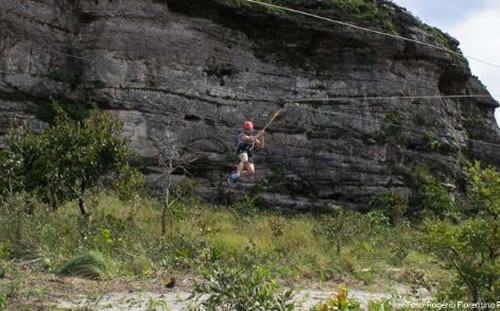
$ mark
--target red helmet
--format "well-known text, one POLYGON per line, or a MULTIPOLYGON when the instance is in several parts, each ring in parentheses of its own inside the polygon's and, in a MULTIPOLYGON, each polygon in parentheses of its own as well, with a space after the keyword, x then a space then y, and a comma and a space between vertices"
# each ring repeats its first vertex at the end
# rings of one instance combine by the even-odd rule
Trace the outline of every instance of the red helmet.
POLYGON ((245 121, 243 124, 243 129, 248 130, 253 130, 253 123, 250 121, 245 121))

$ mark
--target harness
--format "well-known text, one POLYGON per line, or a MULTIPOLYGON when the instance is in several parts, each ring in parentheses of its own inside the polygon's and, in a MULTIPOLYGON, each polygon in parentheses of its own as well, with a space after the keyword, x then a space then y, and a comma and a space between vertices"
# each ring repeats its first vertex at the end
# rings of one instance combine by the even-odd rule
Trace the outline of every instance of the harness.
POLYGON ((237 153, 238 155, 245 152, 247 153, 249 158, 250 158, 254 155, 253 154, 255 147, 255 143, 253 142, 249 144, 244 141, 243 138, 243 136, 247 135, 244 133, 240 133, 237 137, 237 153))

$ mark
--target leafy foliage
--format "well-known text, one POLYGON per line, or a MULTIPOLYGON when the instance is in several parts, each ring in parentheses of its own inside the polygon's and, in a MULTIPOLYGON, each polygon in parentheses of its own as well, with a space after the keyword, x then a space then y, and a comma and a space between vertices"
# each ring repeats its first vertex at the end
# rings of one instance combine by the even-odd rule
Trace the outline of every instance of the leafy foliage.
POLYGON ((500 212, 500 176, 497 170, 492 167, 481 168, 480 162, 477 161, 468 165, 466 172, 469 178, 469 185, 467 189, 468 203, 469 211, 482 215, 489 216, 495 219, 498 219, 500 212))
POLYGON ((333 294, 333 296, 324 303, 320 303, 312 307, 309 311, 331 311, 335 310, 346 311, 352 311, 361 310, 360 303, 356 300, 348 297, 348 292, 346 287, 341 287, 337 292, 333 294))
POLYGON ((54 208, 67 201, 78 199, 80 203, 80 211, 85 215, 84 195, 88 189, 96 185, 100 177, 111 173, 122 174, 122 184, 131 179, 135 180, 135 189, 142 182, 136 172, 126 167, 126 158, 131 154, 128 148, 126 139, 121 137, 121 122, 95 109, 90 113, 90 117, 83 121, 72 120, 59 106, 54 105, 57 115, 54 126, 44 131, 38 136, 32 134, 27 127, 12 134, 7 149, 0 152, 0 192, 4 194, 25 191, 38 197, 43 202, 47 203, 54 208))
POLYGON ((229 268, 217 263, 208 266, 203 273, 206 283, 197 285, 192 297, 201 297, 201 295, 208 294, 208 298, 200 304, 196 310, 204 310, 208 311, 217 310, 252 311, 292 311, 297 309, 293 300, 293 290, 288 290, 282 293, 278 293, 279 287, 277 282, 269 279, 268 272, 260 267, 256 266, 248 270, 240 267, 233 268, 229 268))
POLYGON ((453 269, 456 273, 455 290, 449 294, 452 298, 458 299, 463 298, 461 289, 465 287, 472 302, 487 301, 494 301, 500 294, 500 263, 499 259, 500 253, 500 226, 497 221, 491 219, 471 218, 458 225, 454 225, 444 221, 440 221, 436 223, 428 223, 428 234, 425 241, 427 247, 438 257, 444 262, 449 269, 453 269))
POLYGON ((137 170, 133 168, 126 164, 121 167, 119 173, 119 178, 115 184, 114 187, 117 192, 121 200, 127 201, 137 199, 139 195, 143 189, 145 183, 145 179, 144 175, 137 170))
POLYGON ((319 217, 320 225, 316 228, 312 229, 315 235, 322 236, 329 242, 330 246, 335 245, 337 254, 341 253, 342 245, 359 234, 363 229, 365 223, 363 221, 364 219, 355 212, 345 209, 337 209, 333 215, 323 215, 319 217))
POLYGON ((420 200, 420 208, 426 211, 430 211, 436 215, 443 216, 449 216, 454 212, 455 208, 454 204, 451 200, 446 189, 437 182, 434 180, 422 185, 418 188, 418 192, 420 200))
POLYGON ((82 121, 89 117, 90 111, 90 106, 84 104, 67 98, 60 98, 52 104, 44 104, 39 106, 36 114, 37 118, 54 126, 55 121, 59 114, 59 110, 64 111, 67 116, 71 119, 79 121, 82 121))
MULTIPOLYGON (((260 2, 302 10, 312 11, 315 13, 318 11, 326 11, 335 18, 349 19, 364 23, 375 23, 392 32, 396 33, 397 31, 394 21, 393 13, 389 6, 385 5, 381 5, 375 0, 329 0, 319 1, 297 0, 260 0, 260 2)), ((227 4, 239 7, 250 6, 245 0, 215 0, 227 4)), ((265 7, 266 11, 273 14, 283 15, 287 13, 280 9, 265 7)))
POLYGON ((404 197, 397 193, 390 191, 385 191, 377 194, 371 201, 369 205, 372 210, 376 210, 381 211, 384 216, 388 218, 391 223, 393 224, 398 220, 405 214, 408 209, 408 200, 404 197))
POLYGON ((414 169, 413 174, 414 184, 416 188, 418 197, 419 212, 422 214, 430 214, 442 217, 450 217, 455 218, 457 213, 457 209, 454 202, 450 197, 447 190, 441 184, 437 178, 432 175, 427 167, 423 166, 419 166, 414 169))
POLYGON ((500 179, 500 173, 490 167, 482 169, 478 161, 466 167, 469 180, 466 205, 470 208, 469 212, 473 211, 472 217, 465 220, 458 224, 454 224, 444 221, 437 221, 429 220, 426 224, 427 233, 424 243, 426 247, 444 262, 448 268, 456 272, 456 279, 453 289, 448 289, 447 298, 463 299, 465 291, 472 302, 493 301, 500 296, 500 223, 499 219, 500 179))
POLYGON ((407 140, 408 140, 408 136, 404 129, 404 125, 407 120, 405 116, 399 113, 395 112, 387 115, 384 120, 383 133, 384 131, 385 138, 388 142, 396 144, 406 144, 407 140))
POLYGON ((426 143, 426 147, 430 150, 434 151, 438 151, 442 146, 441 142, 439 141, 437 136, 435 132, 433 131, 426 131, 424 135, 426 143))

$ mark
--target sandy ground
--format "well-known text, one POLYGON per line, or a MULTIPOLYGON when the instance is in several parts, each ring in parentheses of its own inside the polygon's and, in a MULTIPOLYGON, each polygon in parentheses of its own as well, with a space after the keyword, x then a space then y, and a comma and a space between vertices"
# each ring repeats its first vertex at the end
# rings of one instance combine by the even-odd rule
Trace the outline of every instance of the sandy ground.
MULTIPOLYGON (((128 310, 133 311, 148 310, 167 310, 171 311, 188 310, 193 301, 188 299, 190 295, 195 280, 193 276, 175 275, 177 279, 176 285, 173 289, 165 288, 162 284, 172 276, 167 273, 160 273, 154 277, 141 279, 133 278, 119 278, 102 281, 94 281, 71 277, 62 277, 25 265, 16 265, 0 281, 0 293, 7 293, 8 303, 4 310, 99 310, 128 310)), ((396 305, 404 305, 403 299, 414 301, 418 299, 429 299, 430 295, 426 289, 413 287, 396 283, 389 286, 381 284, 369 287, 347 282, 349 290, 349 297, 357 299, 364 308, 370 300, 392 299, 396 305)), ((283 285, 289 288, 294 288, 296 301, 302 304, 302 310, 308 310, 313 305, 325 301, 339 288, 339 284, 333 283, 316 283, 309 280, 283 285)))
MULTIPOLYGON (((153 310, 164 310, 175 311, 188 310, 190 305, 195 302, 189 300, 190 292, 174 290, 162 294, 147 292, 126 293, 122 292, 111 293, 91 299, 85 296, 81 295, 74 296, 71 300, 62 299, 55 304, 59 310, 107 310, 111 311, 128 310, 132 311, 153 310)), ((308 310, 314 305, 320 302, 323 302, 331 296, 333 290, 322 290, 304 289, 297 292, 295 296, 296 301, 302 305, 302 310, 308 310)), ((377 293, 360 290, 349 290, 349 297, 357 299, 364 310, 370 300, 391 299, 392 295, 384 293, 377 293)), ((395 304, 404 305, 403 300, 395 300, 395 304)), ((404 287, 400 287, 400 294, 404 294, 404 287)), ((411 298, 411 301, 416 301, 416 298, 411 298)))

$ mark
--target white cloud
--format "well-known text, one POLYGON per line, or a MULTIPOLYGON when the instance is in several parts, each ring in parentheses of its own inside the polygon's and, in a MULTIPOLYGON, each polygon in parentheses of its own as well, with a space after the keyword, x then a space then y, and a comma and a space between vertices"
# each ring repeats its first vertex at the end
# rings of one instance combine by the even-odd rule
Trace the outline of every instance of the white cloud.
MULTIPOLYGON (((482 60, 500 65, 500 41, 498 32, 500 31, 500 0, 479 0, 475 1, 465 0, 393 0, 398 4, 405 7, 419 17, 425 22, 431 25, 436 26, 449 33, 460 41, 460 47, 465 55, 477 58, 482 60)), ((473 74, 479 77, 483 84, 485 84, 492 95, 498 95, 494 97, 500 102, 500 68, 484 64, 479 63, 473 60, 469 59, 469 63, 473 74)), ((496 114, 497 123, 500 123, 500 109, 497 109, 496 114)))

